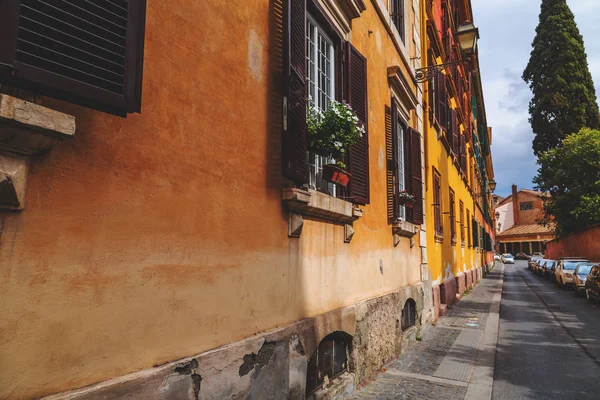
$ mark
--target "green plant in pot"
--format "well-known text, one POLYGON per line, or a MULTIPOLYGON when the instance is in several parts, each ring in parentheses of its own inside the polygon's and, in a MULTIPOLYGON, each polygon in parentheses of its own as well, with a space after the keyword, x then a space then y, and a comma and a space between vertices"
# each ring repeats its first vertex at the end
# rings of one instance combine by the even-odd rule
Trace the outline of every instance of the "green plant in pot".
POLYGON ((406 190, 402 190, 397 196, 398 201, 400 205, 411 207, 415 199, 415 197, 407 192, 406 190))
POLYGON ((313 152, 330 160, 335 160, 335 164, 330 163, 323 166, 323 179, 346 187, 352 175, 347 170, 346 162, 349 150, 365 133, 364 127, 358 125, 358 118, 350 105, 344 102, 331 101, 326 111, 318 109, 311 105, 310 100, 307 109, 307 125, 309 144, 309 151, 313 152))

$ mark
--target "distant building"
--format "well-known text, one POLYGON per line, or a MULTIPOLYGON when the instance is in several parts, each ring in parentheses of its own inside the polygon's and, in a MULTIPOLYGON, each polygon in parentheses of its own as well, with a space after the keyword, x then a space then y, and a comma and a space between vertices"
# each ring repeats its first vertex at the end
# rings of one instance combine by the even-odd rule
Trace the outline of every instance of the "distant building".
POLYGON ((544 200, 549 196, 535 190, 522 189, 517 192, 517 186, 513 184, 511 196, 499 201, 495 207, 496 225, 497 251, 504 253, 514 253, 523 252, 528 254, 545 251, 546 242, 555 238, 552 228, 541 225, 537 222, 542 218, 544 200))

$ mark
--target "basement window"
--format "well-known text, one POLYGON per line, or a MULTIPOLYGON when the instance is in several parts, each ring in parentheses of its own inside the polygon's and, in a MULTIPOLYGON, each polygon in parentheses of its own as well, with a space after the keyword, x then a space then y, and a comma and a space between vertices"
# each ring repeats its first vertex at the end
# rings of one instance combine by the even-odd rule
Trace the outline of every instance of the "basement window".
POLYGON ((326 376, 330 380, 334 379, 339 376, 344 372, 348 370, 348 364, 349 346, 351 342, 351 336, 343 332, 334 332, 323 339, 308 363, 307 373, 306 396, 309 396, 322 387, 326 376))
POLYGON ((408 299, 406 302, 402 311, 402 322, 401 327, 403 332, 404 331, 411 327, 415 325, 416 321, 416 302, 412 299, 408 299))

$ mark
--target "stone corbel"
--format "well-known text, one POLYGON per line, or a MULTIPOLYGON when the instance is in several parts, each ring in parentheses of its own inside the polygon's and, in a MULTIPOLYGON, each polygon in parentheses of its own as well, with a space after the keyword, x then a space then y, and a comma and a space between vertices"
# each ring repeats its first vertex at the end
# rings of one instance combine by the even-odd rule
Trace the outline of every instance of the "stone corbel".
POLYGON ((304 222, 304 218, 308 218, 340 225, 344 225, 345 238, 345 242, 349 244, 354 234, 352 223, 362 216, 362 211, 349 202, 331 196, 317 191, 297 188, 289 188, 282 191, 282 199, 284 206, 290 213, 288 235, 297 238, 301 235, 304 222))
POLYGON ((411 249, 415 244, 414 237, 419 230, 418 226, 413 224, 406 221, 396 221, 392 226, 392 230, 394 241, 394 245, 395 247, 399 244, 402 237, 410 238, 410 245, 411 249))
POLYGON ((14 210, 22 210, 24 206, 30 157, 42 152, 49 150, 62 141, 73 136, 75 132, 75 117, 32 103, 4 94, 0 94, 0 208, 14 210))

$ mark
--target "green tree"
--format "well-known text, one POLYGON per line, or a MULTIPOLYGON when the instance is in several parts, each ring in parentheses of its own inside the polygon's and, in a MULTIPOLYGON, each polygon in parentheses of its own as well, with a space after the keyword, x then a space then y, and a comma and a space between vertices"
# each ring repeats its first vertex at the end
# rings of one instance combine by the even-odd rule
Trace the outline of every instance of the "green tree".
POLYGON ((600 130, 585 128, 578 133, 567 136, 560 147, 548 151, 540 156, 538 174, 533 180, 538 189, 551 195, 551 199, 545 203, 544 208, 545 215, 543 223, 556 223, 557 235, 562 235, 582 230, 594 225, 600 223, 600 130))
POLYGON ((530 121, 535 137, 533 143, 534 154, 538 157, 545 151, 559 146, 566 135, 578 132, 582 127, 600 128, 600 119, 594 86, 588 65, 583 39, 574 20, 574 16, 565 0, 542 0, 539 22, 534 40, 530 60, 523 74, 523 78, 533 92, 533 97, 529 105, 530 121))

